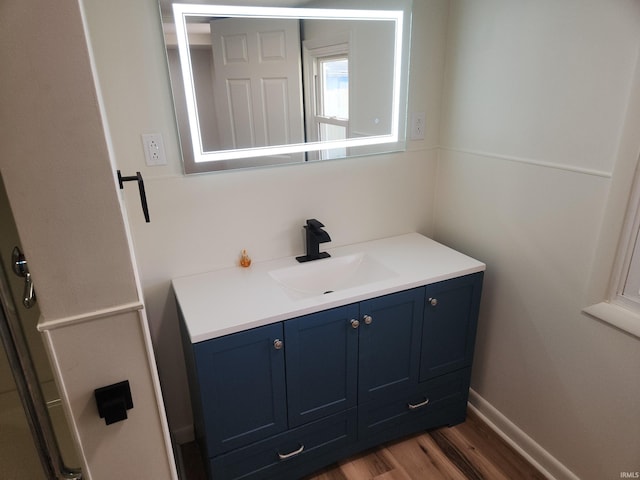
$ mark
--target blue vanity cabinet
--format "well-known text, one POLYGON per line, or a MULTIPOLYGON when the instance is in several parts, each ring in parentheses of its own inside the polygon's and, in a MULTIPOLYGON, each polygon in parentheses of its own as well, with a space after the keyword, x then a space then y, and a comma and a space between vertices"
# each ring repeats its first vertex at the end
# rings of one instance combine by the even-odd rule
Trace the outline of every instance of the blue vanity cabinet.
POLYGON ((284 322, 286 347, 287 396, 290 428, 354 406, 358 403, 391 397, 397 392, 415 387, 418 382, 420 351, 420 339, 424 302, 424 288, 417 288, 301 317, 284 322))
POLYGON ((287 429, 285 370, 282 323, 278 323, 194 344, 193 349, 197 387, 191 391, 199 390, 198 408, 194 410, 202 415, 197 424, 201 424, 204 432, 198 432, 205 440, 207 457, 211 457, 277 434, 287 429))
POLYGON ((422 330, 422 350, 420 364, 420 382, 448 373, 456 371, 462 368, 471 366, 474 348, 483 277, 483 271, 475 274, 460 277, 426 286, 426 302, 424 320, 422 330))
MULTIPOLYGON (((443 425, 453 425, 465 420, 480 297, 483 276, 481 272, 427 285, 419 290, 424 294, 418 329, 412 331, 411 343, 418 341, 418 355, 406 354, 390 361, 394 363, 412 360, 406 380, 397 384, 402 387, 394 394, 367 400, 366 392, 359 398, 358 413, 358 429, 359 439, 369 446, 403 435, 443 425)), ((384 351, 384 341, 372 353, 384 351)), ((394 332, 388 332, 386 336, 391 340, 394 332)))
POLYGON ((424 304, 424 288, 417 288, 360 302, 360 314, 361 320, 359 340, 359 378, 358 399, 359 403, 389 398, 399 392, 414 388, 418 384, 420 349, 420 337, 424 304))
POLYGON ((289 428, 290 428, 340 412, 355 406, 357 401, 358 329, 358 304, 353 304, 300 317, 284 322, 286 346, 287 396, 289 428))
POLYGON ((302 316, 193 344, 185 337, 185 348, 197 433, 212 479, 299 479, 326 465, 375 445, 426 429, 459 423, 465 419, 483 272, 480 272, 302 316))

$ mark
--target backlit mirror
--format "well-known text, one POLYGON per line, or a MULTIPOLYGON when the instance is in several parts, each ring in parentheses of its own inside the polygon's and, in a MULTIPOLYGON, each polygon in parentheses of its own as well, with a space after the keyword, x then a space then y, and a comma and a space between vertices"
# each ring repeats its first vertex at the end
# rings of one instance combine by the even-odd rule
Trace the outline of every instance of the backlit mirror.
POLYGON ((403 150, 405 143, 406 103, 410 14, 407 1, 390 1, 386 8, 350 8, 347 1, 340 2, 341 8, 262 7, 173 3, 163 9, 163 26, 185 172, 192 173, 327 160, 366 154, 403 150))

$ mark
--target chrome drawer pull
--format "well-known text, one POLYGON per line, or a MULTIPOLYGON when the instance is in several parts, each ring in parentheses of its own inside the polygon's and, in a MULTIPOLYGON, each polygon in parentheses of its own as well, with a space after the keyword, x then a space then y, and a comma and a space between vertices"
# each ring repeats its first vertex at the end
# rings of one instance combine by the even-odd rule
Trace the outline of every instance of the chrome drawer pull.
POLYGON ((300 444, 302 445, 296 450, 287 454, 282 454, 278 452, 278 456, 280 460, 284 460, 290 458, 299 454, 303 452, 304 448, 304 444, 300 444))
POLYGON ((418 409, 427 405, 428 403, 429 405, 429 398, 426 398, 424 401, 417 404, 413 404, 409 403, 407 404, 409 409, 412 410, 418 409))

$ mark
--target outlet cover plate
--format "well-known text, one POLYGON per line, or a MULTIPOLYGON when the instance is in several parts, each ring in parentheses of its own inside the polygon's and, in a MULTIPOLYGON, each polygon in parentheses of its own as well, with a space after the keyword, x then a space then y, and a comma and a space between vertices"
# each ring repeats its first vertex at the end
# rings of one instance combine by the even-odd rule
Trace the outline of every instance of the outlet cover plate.
POLYGON ((425 112, 414 112, 411 116, 411 123, 410 140, 424 140, 425 136, 426 122, 426 116, 425 112))
POLYGON ((141 134, 145 158, 147 166, 158 166, 167 165, 167 163, 162 136, 160 133, 153 133, 149 134, 141 134))

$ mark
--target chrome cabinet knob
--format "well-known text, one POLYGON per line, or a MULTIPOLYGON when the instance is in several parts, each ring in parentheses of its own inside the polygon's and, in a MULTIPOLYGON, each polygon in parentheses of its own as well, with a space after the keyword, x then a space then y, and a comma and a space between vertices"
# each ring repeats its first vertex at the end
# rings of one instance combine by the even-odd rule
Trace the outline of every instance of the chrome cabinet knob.
POLYGON ((438 302, 437 298, 429 298, 428 301, 430 305, 434 307, 438 305, 438 302))
POLYGON ((357 319, 352 319, 350 322, 352 328, 357 329, 359 327, 360 323, 357 319))
POLYGON ((283 347, 283 341, 282 341, 279 339, 275 339, 273 343, 275 349, 278 350, 282 349, 283 347))
POLYGON ((370 325, 372 323, 373 319, 370 315, 365 315, 364 314, 363 319, 365 323, 365 324, 370 325))

